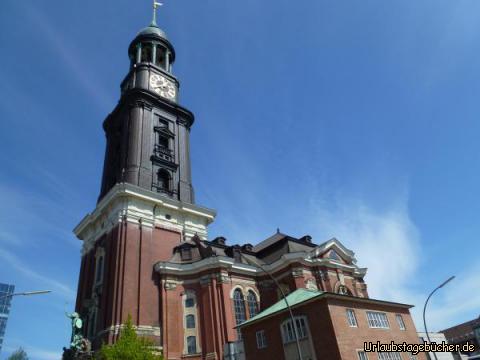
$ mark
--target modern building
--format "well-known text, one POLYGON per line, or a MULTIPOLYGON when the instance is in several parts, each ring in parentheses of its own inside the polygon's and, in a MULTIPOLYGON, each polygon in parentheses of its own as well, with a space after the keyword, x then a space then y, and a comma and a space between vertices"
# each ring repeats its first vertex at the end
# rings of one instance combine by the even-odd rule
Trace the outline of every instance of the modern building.
MULTIPOLYGON (((151 338, 167 359, 222 359, 226 349, 241 348, 241 334, 235 327, 253 317, 260 311, 274 305, 282 296, 298 289, 312 289, 346 296, 323 296, 321 301, 380 306, 376 301, 370 301, 364 279, 367 269, 358 266, 353 252, 335 238, 316 244, 310 236, 293 237, 279 231, 256 244, 230 244, 223 236, 209 237, 208 226, 215 220, 215 211, 195 203, 190 162, 190 137, 194 122, 194 114, 179 102, 179 80, 174 75, 172 66, 176 60, 175 49, 165 33, 154 21, 135 36, 128 49, 130 65, 120 87, 121 91, 119 102, 103 123, 106 139, 106 150, 100 194, 96 206, 74 229, 76 236, 83 241, 83 247, 76 305, 76 310, 85 321, 85 334, 92 342, 94 350, 103 342, 112 343, 118 338, 120 328, 130 314, 139 334, 151 338), (281 287, 276 286, 264 270, 273 274, 281 287)), ((407 326, 415 332, 406 308, 399 305, 394 310, 403 315, 407 326)))
MULTIPOLYGON (((303 360, 326 359, 332 360, 401 359, 409 360, 418 359, 425 359, 424 354, 418 354, 395 352, 381 352, 375 353, 367 352, 372 346, 365 347, 365 343, 375 344, 379 341, 383 344, 397 343, 418 344, 417 333, 409 311, 410 305, 382 301, 373 299, 300 288, 286 297, 296 323, 302 356, 303 360)), ((239 326, 242 334, 246 359, 268 359, 270 354, 275 354, 275 359, 282 360, 299 359, 292 323, 292 318, 283 299, 239 326)))
POLYGON ((4 337, 6 330, 7 321, 9 316, 11 304, 11 296, 14 292, 14 285, 11 285, 0 283, 0 353, 1 351, 4 337))
MULTIPOLYGON (((428 343, 430 342, 439 344, 443 343, 449 343, 445 336, 442 332, 429 332, 428 335, 424 332, 418 332, 420 343, 428 343), (429 342, 428 336, 431 340, 429 342)), ((435 360, 435 356, 437 360, 456 360, 453 354, 449 352, 435 352, 435 355, 431 351, 427 355, 427 360, 435 360)))
POLYGON ((440 331, 443 333, 450 344, 465 344, 467 341, 474 344, 476 351, 471 353, 469 352, 462 352, 462 354, 470 356, 480 355, 480 315, 478 318, 468 321, 446 329, 440 331))

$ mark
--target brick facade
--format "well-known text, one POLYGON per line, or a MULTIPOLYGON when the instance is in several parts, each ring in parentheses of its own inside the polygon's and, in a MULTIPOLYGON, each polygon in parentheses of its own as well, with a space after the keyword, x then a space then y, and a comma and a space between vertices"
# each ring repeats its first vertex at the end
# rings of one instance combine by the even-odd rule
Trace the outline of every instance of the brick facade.
MULTIPOLYGON (((379 342, 389 344, 392 340, 396 343, 407 343, 418 344, 419 342, 415 327, 408 309, 405 305, 373 300, 366 300, 348 296, 327 293, 311 301, 293 307, 293 313, 295 317, 306 317, 311 339, 311 345, 314 349, 311 359, 348 360, 359 360, 357 351, 364 349, 364 342, 379 342), (389 329, 370 328, 366 316, 366 311, 372 311, 385 313, 388 319, 389 329), (350 327, 346 313, 347 309, 353 310, 357 321, 357 327, 350 327), (402 316, 405 326, 405 330, 401 330, 395 318, 397 314, 402 316)), ((290 319, 289 313, 285 310, 241 327, 244 340, 246 355, 247 359, 267 359, 270 354, 276 354, 275 359, 294 359, 285 355, 281 331, 281 324, 285 321, 290 319), (267 347, 259 349, 257 345, 256 333, 263 330, 266 336, 267 347)), ((367 353, 368 359, 377 360, 377 354, 367 353)), ((402 352, 401 357, 405 360, 410 360, 409 354, 402 352)), ((425 354, 418 354, 417 359, 426 360, 425 354)))

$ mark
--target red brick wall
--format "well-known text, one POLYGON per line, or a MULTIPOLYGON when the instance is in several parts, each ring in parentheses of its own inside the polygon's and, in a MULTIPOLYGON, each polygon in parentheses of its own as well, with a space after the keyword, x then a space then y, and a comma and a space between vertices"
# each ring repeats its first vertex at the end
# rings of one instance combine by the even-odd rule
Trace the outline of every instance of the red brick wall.
MULTIPOLYGON (((317 359, 341 360, 358 360, 356 351, 363 349, 365 341, 388 343, 393 340, 397 343, 405 342, 418 344, 418 337, 412 319, 408 310, 403 308, 383 305, 360 304, 356 301, 328 299, 323 298, 293 309, 294 316, 306 315, 317 359), (365 311, 369 310, 386 312, 390 325, 390 329, 369 329, 365 311), (355 311, 358 324, 357 328, 349 327, 346 315, 346 308, 351 308, 355 311), (405 331, 400 330, 395 318, 396 313, 402 314, 406 327, 405 331)), ((247 359, 271 359, 273 355, 277 359, 285 359, 281 335, 280 324, 288 318, 288 313, 285 312, 246 327, 242 330, 247 359), (256 332, 260 330, 265 330, 267 338, 268 347, 264 349, 257 349, 256 332)), ((418 354, 417 359, 422 360, 426 359, 424 354, 418 354)), ((402 354, 403 359, 408 360, 407 354, 402 354)), ((368 359, 375 359, 378 357, 370 355, 368 359)))
MULTIPOLYGON (((419 342, 416 329, 408 309, 392 306, 367 304, 361 304, 354 301, 329 299, 329 313, 333 324, 339 350, 343 359, 348 360, 358 360, 356 353, 356 349, 363 349, 364 342, 368 341, 386 343, 393 341, 397 343, 402 343, 404 342, 418 344, 419 342), (381 329, 369 328, 366 315, 366 310, 385 312, 389 321, 390 329, 381 329), (347 307, 355 311, 358 327, 356 328, 349 326, 347 321, 346 312, 347 307), (399 326, 395 318, 395 314, 401 314, 406 326, 406 331, 400 330, 399 326)), ((425 359, 424 354, 419 354, 418 359, 425 359)), ((409 358, 403 353, 404 360, 409 358)))

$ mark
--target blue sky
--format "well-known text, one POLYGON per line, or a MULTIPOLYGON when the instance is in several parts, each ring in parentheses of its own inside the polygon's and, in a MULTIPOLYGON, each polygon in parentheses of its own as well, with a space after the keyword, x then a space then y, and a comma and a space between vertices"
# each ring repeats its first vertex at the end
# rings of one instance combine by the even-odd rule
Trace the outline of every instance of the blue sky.
MULTIPOLYGON (((181 103, 197 115, 192 132, 192 164, 197 203, 218 210, 217 220, 210 228, 210 237, 225 235, 230 243, 258 242, 272 234, 277 227, 294 236, 311 235, 318 244, 334 236, 356 252, 359 265, 370 268, 366 279, 372 297, 414 304, 418 330, 422 330, 419 314, 428 291, 453 274, 458 277, 433 298, 428 316, 432 329, 438 330, 480 315, 479 209, 480 159, 479 133, 480 95, 480 2, 433 0, 292 1, 278 0, 209 1, 169 0, 159 13, 159 22, 178 51, 174 72, 181 82, 181 103)), ((127 46, 138 30, 150 23, 152 3, 148 0, 63 1, 3 0, 0 15, 0 165, 0 282, 15 283, 17 290, 52 289, 52 295, 15 299, 0 359, 19 346, 26 348, 33 360, 56 359, 69 339, 69 323, 62 312, 73 308, 79 270, 80 244, 70 230, 94 207, 99 190, 104 152, 103 120, 119 99, 119 85, 128 70, 127 46)))

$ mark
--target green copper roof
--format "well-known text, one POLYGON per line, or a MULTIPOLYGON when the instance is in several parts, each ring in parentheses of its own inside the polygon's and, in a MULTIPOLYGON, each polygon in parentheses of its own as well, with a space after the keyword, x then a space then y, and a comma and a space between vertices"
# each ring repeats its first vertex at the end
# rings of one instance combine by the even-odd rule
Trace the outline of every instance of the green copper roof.
POLYGON ((160 37, 164 39, 167 39, 167 36, 165 32, 161 29, 154 23, 152 22, 149 26, 141 30, 137 35, 138 36, 152 35, 160 37))
MULTIPOLYGON (((320 291, 312 290, 301 288, 289 294, 286 298, 290 307, 303 302, 320 295, 324 293, 320 291)), ((283 299, 266 309, 247 321, 241 324, 240 327, 263 318, 273 314, 279 312, 283 311, 287 309, 286 303, 284 299, 283 299)))

